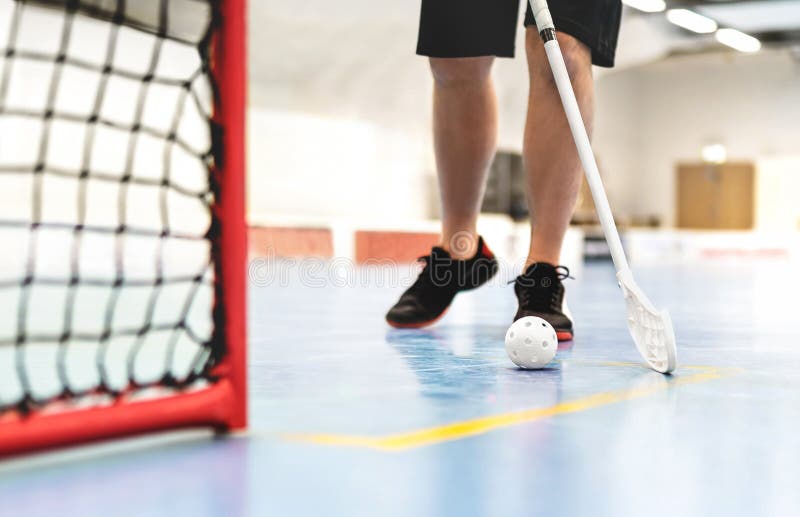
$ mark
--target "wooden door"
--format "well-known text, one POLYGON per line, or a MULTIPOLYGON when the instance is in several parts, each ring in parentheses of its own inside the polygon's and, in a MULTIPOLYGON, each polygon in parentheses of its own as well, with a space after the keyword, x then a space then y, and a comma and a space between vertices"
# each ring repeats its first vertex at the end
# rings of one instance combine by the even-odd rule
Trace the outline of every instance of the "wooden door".
POLYGON ((753 164, 740 163, 738 164, 725 164, 721 166, 721 177, 719 197, 720 208, 718 224, 720 229, 752 229, 754 225, 755 213, 755 168, 753 164))
POLYGON ((755 167, 750 163, 727 163, 718 165, 714 164, 680 164, 677 169, 677 211, 678 227, 693 229, 752 229, 754 218, 754 189, 755 167))

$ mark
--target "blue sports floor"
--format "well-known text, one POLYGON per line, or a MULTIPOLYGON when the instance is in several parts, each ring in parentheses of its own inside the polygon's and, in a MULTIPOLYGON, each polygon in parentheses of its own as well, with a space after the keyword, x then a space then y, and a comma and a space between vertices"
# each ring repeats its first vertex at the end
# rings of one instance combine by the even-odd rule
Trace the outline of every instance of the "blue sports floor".
POLYGON ((800 268, 786 262, 710 263, 699 265, 637 267, 636 279, 658 306, 670 307, 678 336, 680 368, 668 377, 644 369, 624 326, 623 306, 610 264, 589 264, 567 285, 570 304, 577 321, 575 342, 561 349, 551 369, 520 372, 506 359, 502 339, 515 307, 511 286, 498 283, 459 297, 448 315, 434 328, 415 331, 389 330, 382 315, 402 289, 398 286, 380 287, 386 281, 378 271, 367 271, 349 287, 311 286, 292 274, 285 285, 253 286, 250 303, 251 427, 249 433, 222 439, 186 433, 79 449, 0 463, 0 515, 5 516, 456 516, 800 516, 800 318, 797 298, 800 268))

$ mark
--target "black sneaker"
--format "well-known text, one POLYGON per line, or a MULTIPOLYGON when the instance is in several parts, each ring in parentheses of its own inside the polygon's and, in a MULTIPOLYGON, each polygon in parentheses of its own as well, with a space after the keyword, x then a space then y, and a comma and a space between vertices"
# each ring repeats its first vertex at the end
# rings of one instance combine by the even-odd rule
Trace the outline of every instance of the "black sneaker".
POLYGON ((518 300, 518 310, 515 316, 514 321, 526 316, 534 316, 542 318, 552 325, 555 330, 559 341, 567 341, 573 339, 573 324, 570 318, 565 314, 564 295, 565 291, 562 280, 569 278, 569 269, 563 266, 554 266, 547 263, 542 262, 531 264, 522 275, 518 276, 514 282, 514 290, 518 300))
POLYGON ((485 283, 495 275, 498 269, 498 264, 492 252, 480 236, 475 257, 465 260, 454 260, 447 251, 439 247, 433 247, 430 255, 418 258, 426 264, 414 284, 402 294, 399 300, 387 313, 386 320, 394 328, 421 328, 432 324, 444 314, 457 293, 473 289, 485 283))

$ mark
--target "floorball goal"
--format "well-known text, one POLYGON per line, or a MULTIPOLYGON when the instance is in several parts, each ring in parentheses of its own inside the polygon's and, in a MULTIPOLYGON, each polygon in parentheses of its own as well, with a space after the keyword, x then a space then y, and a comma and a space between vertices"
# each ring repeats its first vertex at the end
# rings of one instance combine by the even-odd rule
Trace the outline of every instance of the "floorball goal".
POLYGON ((245 0, 0 0, 0 357, 0 455, 174 428, 203 427, 229 431, 246 425, 245 310, 246 235, 244 209, 244 124, 246 72, 245 0))

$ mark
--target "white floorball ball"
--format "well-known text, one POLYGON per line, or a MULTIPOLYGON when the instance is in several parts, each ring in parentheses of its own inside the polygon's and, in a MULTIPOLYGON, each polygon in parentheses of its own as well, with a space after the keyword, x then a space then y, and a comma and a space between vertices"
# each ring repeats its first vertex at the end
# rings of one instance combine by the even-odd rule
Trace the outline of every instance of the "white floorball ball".
POLYGON ((556 333, 553 327, 546 321, 540 317, 527 316, 515 321, 509 328, 505 337, 505 346, 507 354, 514 364, 524 369, 537 369, 542 368, 552 361, 556 354, 558 345, 556 333))

